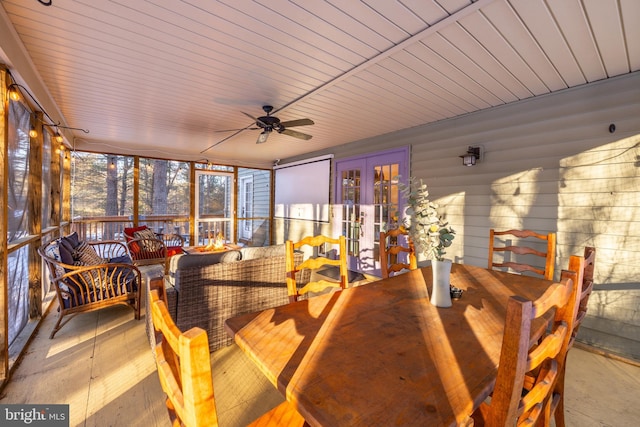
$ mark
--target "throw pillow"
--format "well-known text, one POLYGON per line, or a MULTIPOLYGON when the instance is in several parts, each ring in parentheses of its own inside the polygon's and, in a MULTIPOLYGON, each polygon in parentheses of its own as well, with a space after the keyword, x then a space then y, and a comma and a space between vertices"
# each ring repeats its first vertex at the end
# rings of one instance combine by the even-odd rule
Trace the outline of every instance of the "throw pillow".
POLYGON ((285 255, 285 244, 278 244, 280 245, 275 245, 263 247, 246 247, 239 249, 242 255, 241 260, 251 260, 261 258, 280 256, 285 255))
POLYGON ((135 233, 137 232, 149 228, 145 225, 141 225, 143 226, 133 227, 128 227, 123 229, 123 231, 125 235, 127 241, 129 241, 135 238, 135 233))
POLYGON ((47 256, 59 262, 61 262, 61 258, 59 250, 59 244, 56 244, 56 242, 52 242, 46 246, 45 251, 44 251, 47 256))
POLYGON ((73 249, 69 248, 68 244, 69 243, 65 244, 62 239, 60 239, 58 244, 58 248, 60 256, 60 261, 65 264, 72 265, 73 265, 74 261, 73 254, 73 249))
POLYGON ((106 263, 108 260, 101 258, 92 246, 86 242, 80 242, 80 243, 73 253, 73 258, 81 263, 86 266, 91 265, 97 265, 106 263))
POLYGON ((142 230, 134 232, 134 237, 138 239, 145 239, 140 242, 142 248, 146 251, 154 252, 160 250, 162 247, 162 243, 158 239, 155 233, 150 229, 147 228, 142 230))
POLYGON ((73 232, 73 233, 67 236, 61 238, 63 239, 60 239, 66 242, 64 243, 68 243, 72 249, 76 249, 80 243, 79 238, 77 232, 73 232))

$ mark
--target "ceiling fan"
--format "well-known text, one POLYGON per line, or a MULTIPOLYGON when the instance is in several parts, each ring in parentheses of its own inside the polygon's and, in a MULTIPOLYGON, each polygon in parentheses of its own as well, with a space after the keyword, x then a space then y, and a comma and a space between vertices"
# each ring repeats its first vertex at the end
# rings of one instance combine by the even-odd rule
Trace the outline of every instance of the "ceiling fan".
POLYGON ((236 129, 219 130, 215 132, 235 132, 205 149, 200 152, 203 153, 215 147, 239 134, 241 132, 247 130, 254 130, 263 129, 255 143, 259 144, 266 142, 271 132, 274 131, 297 138, 305 140, 312 139, 311 135, 289 129, 291 127, 313 125, 314 123, 311 119, 305 118, 281 122, 279 118, 270 115, 273 107, 265 104, 262 108, 266 115, 261 117, 254 117, 248 113, 242 112, 254 121, 256 128, 251 125, 244 128, 236 129))
POLYGON ((247 113, 242 113, 254 120, 257 127, 250 127, 241 130, 253 130, 262 129, 262 131, 259 135, 256 143, 259 144, 266 142, 271 132, 273 131, 300 139, 307 140, 312 139, 311 135, 289 129, 291 127, 314 125, 313 121, 307 118, 281 122, 279 118, 269 115, 273 109, 273 107, 269 105, 264 105, 262 108, 266 115, 261 117, 254 117, 247 113))

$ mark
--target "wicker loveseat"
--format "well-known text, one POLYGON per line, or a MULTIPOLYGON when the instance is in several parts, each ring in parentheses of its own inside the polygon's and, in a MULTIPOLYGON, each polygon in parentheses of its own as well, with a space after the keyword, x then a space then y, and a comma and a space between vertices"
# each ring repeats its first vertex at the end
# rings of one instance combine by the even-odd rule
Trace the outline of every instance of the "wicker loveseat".
MULTIPOLYGON (((169 272, 164 284, 169 311, 180 330, 187 330, 196 326, 208 332, 210 352, 229 345, 233 342, 224 329, 224 322, 227 318, 289 303, 285 278, 285 245, 272 246, 249 248, 218 253, 186 254, 173 256, 170 261, 169 272)), ((301 262, 303 255, 299 253, 301 262)))
POLYGON ((59 305, 58 309, 59 313, 57 321, 50 335, 51 340, 69 318, 63 322, 63 318, 83 312, 87 312, 118 304, 130 306, 134 311, 135 320, 140 319, 141 273, 132 263, 126 245, 117 241, 80 242, 76 234, 72 234, 55 240, 40 247, 38 251, 47 266, 52 284, 55 289, 59 305))

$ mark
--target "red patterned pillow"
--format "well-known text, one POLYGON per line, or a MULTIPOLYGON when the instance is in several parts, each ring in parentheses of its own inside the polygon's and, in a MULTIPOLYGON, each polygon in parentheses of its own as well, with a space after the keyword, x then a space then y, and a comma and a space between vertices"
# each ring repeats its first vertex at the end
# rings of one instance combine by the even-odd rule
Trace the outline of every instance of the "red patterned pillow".
POLYGON ((142 230, 148 229, 148 226, 144 225, 141 226, 126 228, 125 227, 123 231, 126 237, 126 240, 129 241, 135 238, 135 233, 142 230))

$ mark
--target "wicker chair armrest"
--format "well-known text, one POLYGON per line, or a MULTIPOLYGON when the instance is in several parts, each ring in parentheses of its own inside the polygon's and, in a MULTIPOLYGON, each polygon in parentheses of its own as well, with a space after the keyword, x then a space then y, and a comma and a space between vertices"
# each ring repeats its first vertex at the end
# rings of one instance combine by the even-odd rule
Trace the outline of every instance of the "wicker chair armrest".
POLYGON ((121 241, 108 240, 106 241, 87 241, 88 244, 92 246, 101 257, 108 259, 117 258, 126 255, 130 255, 126 244, 121 241))
POLYGON ((171 247, 184 246, 184 239, 181 235, 173 233, 169 233, 171 234, 165 234, 161 235, 161 239, 167 247, 171 247))

